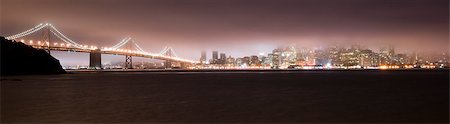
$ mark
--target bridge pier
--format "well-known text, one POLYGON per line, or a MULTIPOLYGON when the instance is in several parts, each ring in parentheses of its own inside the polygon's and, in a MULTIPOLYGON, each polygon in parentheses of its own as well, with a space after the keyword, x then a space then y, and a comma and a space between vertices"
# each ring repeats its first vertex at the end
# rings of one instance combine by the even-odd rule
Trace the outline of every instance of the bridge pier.
POLYGON ((90 61, 89 68, 94 69, 102 69, 101 58, 101 53, 99 49, 95 50, 94 50, 90 52, 90 61))
POLYGON ((132 60, 132 56, 130 56, 126 55, 125 58, 125 69, 133 69, 132 60))
POLYGON ((169 69, 172 68, 172 62, 170 60, 166 60, 164 63, 165 69, 169 69))

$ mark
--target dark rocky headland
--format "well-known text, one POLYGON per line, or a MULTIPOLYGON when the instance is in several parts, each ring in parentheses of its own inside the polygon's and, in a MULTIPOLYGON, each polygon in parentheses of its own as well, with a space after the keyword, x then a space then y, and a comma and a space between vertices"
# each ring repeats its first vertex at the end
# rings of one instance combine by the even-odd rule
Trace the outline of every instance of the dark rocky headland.
POLYGON ((20 42, 16 42, 9 40, 5 39, 4 37, 0 37, 1 42, 0 47, 1 45, 1 65, 0 67, 1 71, 1 75, 14 75, 37 74, 62 74, 66 72, 61 66, 58 60, 52 56, 44 50, 39 50, 20 42))

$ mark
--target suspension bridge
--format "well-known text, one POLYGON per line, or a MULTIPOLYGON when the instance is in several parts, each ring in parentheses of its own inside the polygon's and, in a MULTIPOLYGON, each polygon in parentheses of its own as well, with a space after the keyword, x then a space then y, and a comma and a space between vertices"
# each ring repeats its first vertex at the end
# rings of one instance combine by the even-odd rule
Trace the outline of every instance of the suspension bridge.
POLYGON ((171 68, 174 62, 182 68, 185 68, 190 65, 194 64, 198 62, 178 57, 174 50, 170 47, 166 47, 158 53, 147 52, 138 45, 137 41, 136 41, 130 37, 126 37, 116 44, 111 47, 101 47, 85 45, 79 43, 69 38, 58 30, 56 27, 49 23, 42 23, 30 29, 20 33, 6 37, 6 39, 12 40, 17 42, 21 42, 25 44, 29 45, 37 49, 43 49, 49 52, 52 51, 61 51, 82 52, 90 54, 90 60, 89 67, 95 69, 102 69, 101 59, 101 55, 104 54, 122 55, 125 56, 125 63, 124 68, 131 69, 133 68, 132 57, 139 57, 163 60, 165 61, 164 64, 166 68, 171 68), (37 32, 42 31, 42 40, 29 40, 27 41, 23 39, 26 36, 37 33, 37 32), (55 35, 57 39, 59 39, 63 42, 51 42, 51 36, 55 35))

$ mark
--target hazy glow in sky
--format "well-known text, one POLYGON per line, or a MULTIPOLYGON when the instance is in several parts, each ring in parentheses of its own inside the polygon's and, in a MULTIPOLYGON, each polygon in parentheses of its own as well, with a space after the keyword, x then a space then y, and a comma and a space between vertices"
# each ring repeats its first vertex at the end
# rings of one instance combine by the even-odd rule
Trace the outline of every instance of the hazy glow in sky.
MULTIPOLYGON (((426 49, 448 50, 449 32, 449 7, 448 0, 219 0, 67 0, 1 0, 1 36, 7 36, 21 32, 43 22, 50 22, 71 38, 83 44, 102 46, 112 46, 126 36, 131 36, 149 52, 158 52, 168 45, 173 46, 180 56, 196 60, 200 57, 200 49, 223 51, 234 56, 240 56, 268 52, 280 44, 294 44, 298 46, 319 46, 332 43, 391 44, 401 47, 416 49, 420 46, 426 49)), ((77 61, 77 57, 73 57, 72 61, 77 61)))

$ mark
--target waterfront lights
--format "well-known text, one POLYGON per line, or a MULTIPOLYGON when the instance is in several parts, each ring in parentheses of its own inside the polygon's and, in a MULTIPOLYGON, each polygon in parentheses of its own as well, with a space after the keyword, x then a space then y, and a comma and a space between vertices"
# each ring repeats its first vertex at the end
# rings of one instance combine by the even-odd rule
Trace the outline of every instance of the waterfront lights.
POLYGON ((29 43, 32 44, 33 44, 33 40, 30 40, 29 43))
POLYGON ((397 65, 381 65, 383 66, 379 66, 379 69, 383 70, 388 69, 396 69, 401 68, 397 65))
POLYGON ((331 69, 332 67, 331 63, 327 63, 325 67, 328 69, 331 69))

